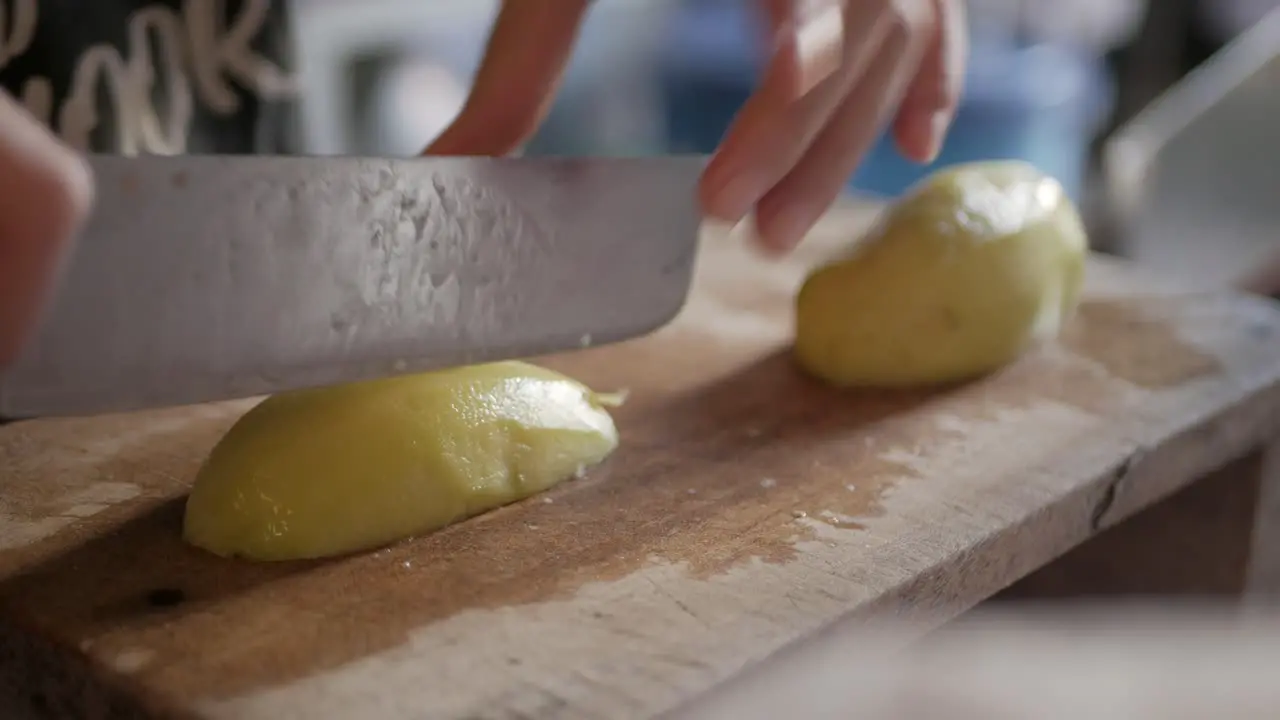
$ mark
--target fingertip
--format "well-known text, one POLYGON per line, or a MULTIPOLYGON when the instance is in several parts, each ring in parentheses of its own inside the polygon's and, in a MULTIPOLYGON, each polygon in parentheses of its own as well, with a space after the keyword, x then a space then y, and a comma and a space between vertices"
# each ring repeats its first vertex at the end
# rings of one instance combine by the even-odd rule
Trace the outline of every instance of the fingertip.
POLYGON ((952 118, 951 113, 944 109, 932 112, 904 112, 896 120, 893 127, 894 140, 900 152, 909 160, 924 165, 929 165, 936 161, 943 148, 952 118))
POLYGON ((965 62, 967 51, 963 3, 951 0, 933 0, 937 15, 937 34, 923 56, 920 67, 910 84, 894 122, 895 139, 902 154, 915 162, 930 164, 935 161, 942 149, 962 93, 965 62))
POLYGON ((708 187, 704 184, 698 188, 698 203, 704 217, 717 221, 733 225, 740 221, 742 217, 734 217, 732 213, 726 212, 718 197, 717 191, 708 187))
POLYGON ((935 112, 929 117, 929 141, 928 146, 929 154, 927 162, 931 163, 935 161, 943 149, 954 118, 952 111, 948 109, 935 112))
POLYGON ((733 213, 728 211, 722 199, 722 191, 727 179, 727 172, 719 154, 713 156, 708 166, 704 170, 697 186, 698 200, 704 214, 717 220, 730 223, 736 223, 742 220, 741 216, 733 218, 733 213))
POLYGON ((769 189, 772 183, 771 177, 748 160, 729 154, 723 150, 714 157, 699 183, 699 198, 705 213, 717 219, 735 224, 745 220, 760 199, 769 189))
POLYGON ((816 223, 821 214, 820 210, 816 212, 807 204, 799 201, 764 203, 755 212, 753 223, 753 231, 758 249, 768 256, 780 257, 793 251, 804 239, 816 223))
POLYGON ((899 117, 894 123, 892 128, 894 144, 902 157, 912 162, 922 164, 926 162, 927 152, 924 148, 918 128, 919 124, 915 121, 913 116, 905 115, 899 117))

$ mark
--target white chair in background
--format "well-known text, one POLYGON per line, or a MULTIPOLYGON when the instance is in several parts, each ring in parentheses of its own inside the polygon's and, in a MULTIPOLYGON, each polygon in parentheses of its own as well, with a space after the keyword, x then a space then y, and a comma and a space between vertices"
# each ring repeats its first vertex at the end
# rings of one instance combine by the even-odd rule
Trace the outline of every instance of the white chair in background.
POLYGON ((1280 11, 1275 10, 1170 89, 1120 129, 1106 144, 1103 160, 1109 198, 1120 233, 1120 253, 1177 279, 1213 286, 1236 284, 1269 292, 1280 289, 1280 207, 1280 11))

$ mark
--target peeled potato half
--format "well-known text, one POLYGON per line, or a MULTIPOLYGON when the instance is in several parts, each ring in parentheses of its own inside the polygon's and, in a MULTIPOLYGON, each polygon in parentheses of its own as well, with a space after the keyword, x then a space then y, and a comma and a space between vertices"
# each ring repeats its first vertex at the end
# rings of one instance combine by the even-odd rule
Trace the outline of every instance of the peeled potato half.
POLYGON ((603 397, 564 375, 522 362, 502 362, 336 387, 281 394, 266 400, 244 415, 215 447, 201 469, 186 507, 184 534, 188 542, 219 555, 269 561, 325 557, 374 548, 413 535, 425 533, 547 489, 606 458, 618 445, 618 434, 603 397))
POLYGON ((1078 303, 1088 250, 1086 234, 1078 212, 1060 184, 1026 163, 1009 161, 965 165, 939 171, 886 211, 879 224, 844 257, 811 273, 797 297, 795 354, 800 365, 812 374, 836 386, 895 387, 930 385, 963 380, 993 371, 1017 358, 1036 342, 1055 337, 1078 303))

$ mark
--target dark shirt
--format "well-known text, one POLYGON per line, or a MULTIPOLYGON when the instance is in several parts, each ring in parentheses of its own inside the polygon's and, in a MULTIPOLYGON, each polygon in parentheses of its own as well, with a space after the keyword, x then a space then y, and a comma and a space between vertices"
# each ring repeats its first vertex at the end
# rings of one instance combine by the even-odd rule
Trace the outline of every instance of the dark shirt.
POLYGON ((291 71, 286 2, 279 0, 0 0, 0 84, 66 141, 80 150, 129 154, 296 153, 296 82, 291 71))
POLYGON ((83 151, 131 154, 228 154, 296 152, 296 85, 292 72, 285 0, 0 0, 0 88, 12 95, 68 143, 83 151))

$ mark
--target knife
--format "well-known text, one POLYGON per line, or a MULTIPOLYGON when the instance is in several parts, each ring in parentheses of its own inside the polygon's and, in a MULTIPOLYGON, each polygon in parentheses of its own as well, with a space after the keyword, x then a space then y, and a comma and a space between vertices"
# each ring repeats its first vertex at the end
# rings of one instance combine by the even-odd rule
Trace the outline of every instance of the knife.
POLYGON ((694 193, 705 157, 591 159, 430 157, 409 159, 195 156, 133 158, 91 156, 98 189, 94 213, 68 262, 51 309, 18 360, 0 378, 0 418, 85 415, 240 398, 599 345, 641 336, 665 324, 681 309, 689 292, 701 218, 694 193))

